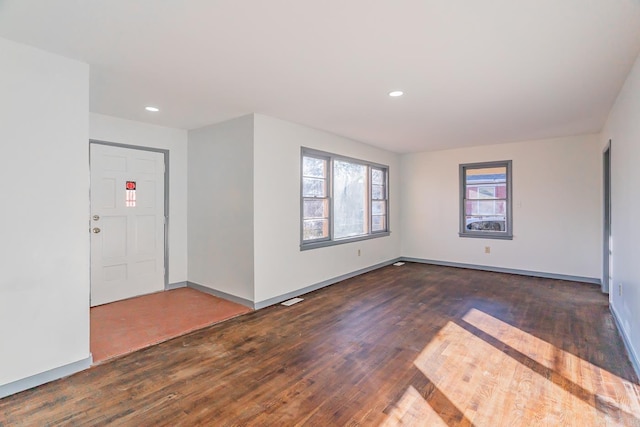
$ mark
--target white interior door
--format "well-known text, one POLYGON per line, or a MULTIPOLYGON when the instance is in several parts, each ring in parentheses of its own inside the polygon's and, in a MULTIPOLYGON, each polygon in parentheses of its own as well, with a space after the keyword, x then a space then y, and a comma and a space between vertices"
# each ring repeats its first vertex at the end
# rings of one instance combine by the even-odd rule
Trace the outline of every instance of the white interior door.
POLYGON ((144 294, 164 290, 164 241, 165 237, 164 198, 164 157, 162 153, 91 143, 90 148, 91 176, 91 306, 103 304, 144 294))

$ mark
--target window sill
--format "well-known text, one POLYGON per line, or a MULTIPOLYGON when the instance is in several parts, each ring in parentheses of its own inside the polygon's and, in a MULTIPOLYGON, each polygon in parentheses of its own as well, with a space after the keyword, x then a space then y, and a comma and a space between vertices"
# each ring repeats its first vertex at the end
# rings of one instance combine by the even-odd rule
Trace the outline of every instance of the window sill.
POLYGON ((389 236, 392 232, 388 231, 386 232, 382 232, 360 236, 353 237, 334 240, 328 240, 317 242, 309 243, 305 243, 300 245, 300 251, 302 251, 319 248, 338 245, 355 242, 373 239, 381 237, 389 236))
POLYGON ((513 240, 513 235, 511 234, 505 234, 497 235, 499 234, 479 233, 459 233, 459 237, 472 238, 492 239, 505 240, 513 240))

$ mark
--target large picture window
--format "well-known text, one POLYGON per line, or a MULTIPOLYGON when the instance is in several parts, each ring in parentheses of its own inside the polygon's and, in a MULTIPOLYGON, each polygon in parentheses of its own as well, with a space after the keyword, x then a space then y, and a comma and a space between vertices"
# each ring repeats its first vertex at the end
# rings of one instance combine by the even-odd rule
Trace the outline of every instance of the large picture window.
POLYGON ((301 166, 301 248, 306 249, 389 235, 388 202, 388 167, 320 151, 303 148, 301 166))
POLYGON ((465 164, 460 165, 460 237, 474 237, 508 239, 512 238, 511 170, 512 162, 508 161, 465 164))

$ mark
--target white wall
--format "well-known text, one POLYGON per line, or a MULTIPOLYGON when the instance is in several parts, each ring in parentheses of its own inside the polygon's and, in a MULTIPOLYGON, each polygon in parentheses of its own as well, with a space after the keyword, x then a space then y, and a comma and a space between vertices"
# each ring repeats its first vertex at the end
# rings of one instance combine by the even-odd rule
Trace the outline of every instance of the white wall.
POLYGON ((401 211, 404 230, 402 256, 433 260, 593 278, 598 279, 601 275, 601 148, 597 135, 515 143, 403 155, 401 164, 402 200, 401 211), (459 164, 512 159, 513 191, 513 240, 498 240, 459 237, 459 164), (484 246, 491 246, 491 254, 484 254, 484 246))
POLYGON ((2 144, 2 166, 0 170, 0 193, 3 199, 0 214, 0 362, 0 386, 34 375, 89 358, 89 194, 88 139, 89 67, 85 64, 67 59, 0 38, 0 140, 2 144))
POLYGON ((195 130, 189 132, 188 155, 188 277, 191 282, 250 301, 254 301, 253 204, 253 115, 248 115, 237 119, 195 130))
POLYGON ((254 173, 255 301, 259 302, 301 289, 321 282, 393 259, 400 255, 399 185, 399 156, 358 142, 324 132, 263 115, 255 114, 254 173), (310 250, 300 251, 300 158, 302 146, 388 165, 390 180, 390 236, 310 250), (357 255, 357 249, 361 249, 361 256, 357 255))
POLYGON ((89 135, 91 139, 115 143, 169 150, 169 225, 168 236, 169 258, 169 284, 173 284, 187 281, 187 131, 179 129, 158 126, 93 113, 89 114, 89 135))
POLYGON ((610 303, 622 326, 622 331, 631 347, 636 367, 640 364, 640 269, 639 265, 640 243, 640 166, 640 57, 638 57, 613 107, 603 132, 603 142, 612 140, 611 156, 612 166, 612 254, 613 262, 610 287, 610 303), (619 294, 619 284, 622 284, 622 295, 619 294))

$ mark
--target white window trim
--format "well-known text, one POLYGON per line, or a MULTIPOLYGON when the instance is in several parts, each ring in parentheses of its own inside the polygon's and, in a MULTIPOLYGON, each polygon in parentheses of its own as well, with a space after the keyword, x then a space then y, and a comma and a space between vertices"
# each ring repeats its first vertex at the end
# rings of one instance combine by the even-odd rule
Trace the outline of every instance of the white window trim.
POLYGON ((363 160, 340 155, 304 147, 301 147, 300 164, 300 219, 299 223, 300 231, 300 250, 306 250, 384 237, 390 235, 390 212, 389 167, 385 165, 363 160), (333 166, 334 160, 342 160, 367 166, 368 181, 368 186, 367 190, 368 196, 368 233, 362 235, 337 239, 334 237, 333 186, 333 166), (318 239, 307 241, 303 240, 304 203, 305 197, 303 197, 303 158, 306 156, 328 159, 328 174, 327 179, 329 203, 329 234, 328 238, 318 239), (372 198, 371 169, 374 168, 384 170, 385 181, 386 211, 386 229, 383 231, 371 231, 372 225, 372 198))

